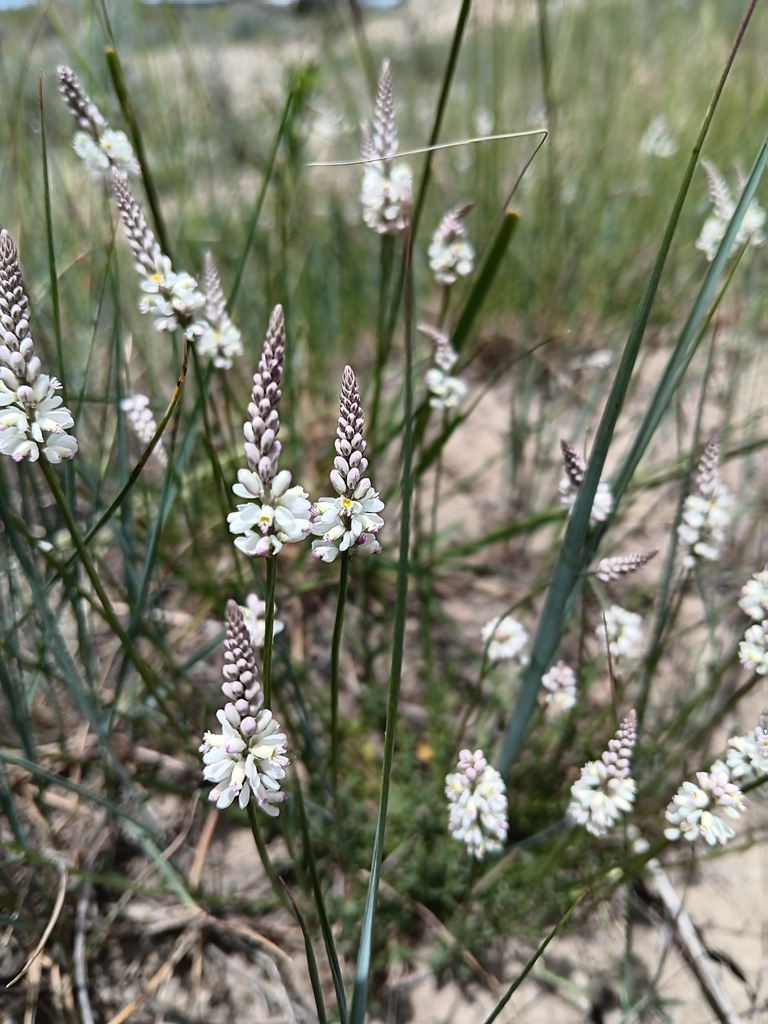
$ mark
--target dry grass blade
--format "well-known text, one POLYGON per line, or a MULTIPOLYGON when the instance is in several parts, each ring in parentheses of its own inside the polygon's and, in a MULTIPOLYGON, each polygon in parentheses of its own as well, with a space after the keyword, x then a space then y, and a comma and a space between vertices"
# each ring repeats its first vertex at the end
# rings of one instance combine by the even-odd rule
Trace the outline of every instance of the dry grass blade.
POLYGON ((170 955, 160 968, 154 974, 142 993, 116 1014, 111 1017, 107 1024, 124 1024, 160 986, 181 960, 191 949, 198 937, 198 930, 202 923, 202 919, 189 927, 178 939, 170 955))
POLYGON ((57 922, 63 906, 66 893, 68 874, 67 867, 63 859, 57 858, 52 862, 56 867, 59 874, 59 884, 56 899, 49 919, 45 929, 34 951, 28 958, 22 970, 5 987, 9 988, 15 984, 26 974, 42 952, 57 922))

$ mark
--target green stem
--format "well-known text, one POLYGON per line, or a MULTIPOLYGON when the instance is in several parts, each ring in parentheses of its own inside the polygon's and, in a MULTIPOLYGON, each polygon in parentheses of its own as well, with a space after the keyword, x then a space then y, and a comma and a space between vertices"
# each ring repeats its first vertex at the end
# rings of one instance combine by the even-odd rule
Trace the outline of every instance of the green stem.
POLYGON ((271 674, 274 630, 275 608, 275 598, 277 567, 277 556, 273 554, 267 556, 265 598, 265 631, 263 652, 262 685, 264 696, 264 706, 268 709, 271 705, 271 674))
POLYGON ((292 913, 292 905, 280 882, 276 871, 271 861, 261 830, 258 819, 258 814, 254 801, 249 799, 246 809, 253 837, 263 866, 271 884, 273 890, 282 904, 286 906, 288 910, 292 913))
POLYGON ((332 641, 331 660, 331 772, 332 788, 337 825, 340 821, 338 802, 338 777, 339 755, 338 706, 340 658, 340 650, 348 589, 350 552, 345 550, 341 555, 341 568, 335 621, 332 641))
POLYGON ((383 372, 391 350, 391 334, 388 330, 387 323, 388 299, 392 274, 394 251, 394 237, 384 235, 381 240, 379 293, 377 327, 377 346, 374 391, 368 434, 372 444, 376 445, 377 431, 381 397, 383 372))
POLYGON ((390 785, 394 756, 395 736, 404 652, 407 595, 409 578, 409 555, 412 490, 413 426, 413 346, 412 331, 413 309, 412 248, 413 237, 408 226, 404 235, 403 266, 405 321, 404 414, 401 458, 402 464, 402 499, 398 571, 392 642, 392 653, 386 717, 384 752, 379 805, 370 875, 365 905, 350 1018, 351 1024, 362 1024, 365 1014, 374 918, 382 858, 390 785))
POLYGON ((132 662, 170 724, 181 738, 186 742, 188 737, 179 723, 179 716, 168 707, 160 693, 160 684, 143 660, 130 638, 121 625, 114 611, 67 503, 54 471, 48 462, 40 460, 40 465, 74 545, 101 605, 103 617, 118 638, 125 653, 132 662))

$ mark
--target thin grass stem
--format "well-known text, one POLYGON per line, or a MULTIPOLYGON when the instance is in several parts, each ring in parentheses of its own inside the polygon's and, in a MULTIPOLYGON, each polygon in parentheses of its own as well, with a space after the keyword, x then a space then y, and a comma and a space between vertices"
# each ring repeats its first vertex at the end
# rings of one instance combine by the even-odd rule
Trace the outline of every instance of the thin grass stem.
POLYGON ((338 720, 339 681, 340 663, 340 652, 349 580, 350 551, 345 551, 341 553, 340 576, 335 620, 332 640, 331 657, 331 779, 337 826, 340 822, 338 795, 338 779, 340 742, 338 720))
POLYGON ((262 678, 262 685, 264 696, 264 704, 266 708, 271 708, 272 692, 272 658, 274 643, 275 598, 277 567, 277 555, 271 554, 266 559, 265 610, 265 631, 263 651, 262 678))

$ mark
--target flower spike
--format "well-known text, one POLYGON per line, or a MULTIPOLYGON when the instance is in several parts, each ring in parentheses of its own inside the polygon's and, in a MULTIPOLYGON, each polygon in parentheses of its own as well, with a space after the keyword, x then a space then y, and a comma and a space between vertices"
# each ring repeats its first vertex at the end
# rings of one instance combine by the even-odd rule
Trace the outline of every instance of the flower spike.
POLYGON ((227 313, 225 299, 217 267, 211 253, 207 251, 204 257, 204 281, 206 301, 205 312, 207 327, 196 343, 198 353, 202 356, 211 358, 215 367, 223 369, 231 369, 233 358, 243 355, 243 348, 240 331, 232 322, 227 313))
POLYGON ((41 361, 34 353, 34 344, 29 325, 29 304, 14 243, 9 233, 3 229, 0 233, 0 454, 10 456, 16 463, 26 459, 33 462, 39 460, 41 451, 50 463, 57 464, 63 460, 73 458, 78 449, 76 438, 66 432, 74 423, 71 413, 56 392, 62 388, 57 378, 42 373, 41 361))
POLYGON ((105 118, 83 89, 71 68, 63 65, 56 68, 60 91, 78 129, 73 140, 73 147, 78 156, 83 160, 94 177, 102 179, 112 166, 128 174, 138 174, 140 169, 131 145, 124 132, 110 129, 105 118))
POLYGON ((195 320, 195 314, 205 303, 205 297, 197 288, 197 281, 185 272, 174 272, 171 261, 162 251, 123 175, 113 166, 112 181, 116 202, 135 261, 136 270, 142 278, 140 289, 146 294, 139 304, 140 312, 155 315, 155 329, 160 332, 172 331, 179 327, 183 327, 187 339, 191 341, 203 334, 208 325, 195 320))
POLYGON ((731 520, 730 510, 732 502, 731 497, 721 478, 719 467, 720 459, 720 447, 717 438, 712 438, 707 444, 699 464, 695 479, 697 493, 688 495, 684 503, 681 522, 678 528, 678 539, 688 548, 683 564, 688 568, 692 568, 700 557, 714 562, 720 557, 720 547, 725 540, 725 530, 731 520))
POLYGON ((291 474, 288 470, 277 471, 281 445, 277 437, 280 427, 278 407, 285 349, 285 327, 282 307, 278 305, 273 309, 257 372, 253 375, 253 385, 247 419, 244 425, 245 453, 249 468, 238 470, 238 483, 232 488, 236 495, 249 500, 227 516, 231 533, 242 535, 235 538, 235 546, 249 557, 264 557, 278 554, 285 542, 296 543, 304 539, 312 528, 308 495, 299 484, 291 488, 291 474))
POLYGON ((449 801, 448 806, 449 816, 448 831, 457 840, 465 843, 471 856, 481 861, 485 854, 500 852, 503 848, 508 831, 506 786, 499 773, 489 765, 481 749, 472 752, 464 748, 460 753, 456 772, 447 775, 445 781, 445 793, 449 801))
POLYGON ((314 504, 312 532, 321 539, 312 542, 312 557, 331 563, 342 551, 360 555, 377 554, 382 550, 376 535, 385 523, 378 513, 385 507, 366 474, 369 462, 365 457, 366 443, 363 438, 364 422, 357 379, 351 367, 346 366, 342 375, 334 466, 330 474, 330 481, 338 497, 322 497, 314 504))
POLYGON ((199 749, 204 763, 203 779, 216 783, 208 798, 219 808, 229 807, 237 798, 241 810, 253 799, 262 811, 273 817, 279 814, 279 805, 287 798, 279 787, 288 765, 286 738, 269 710, 263 709, 263 698, 251 638, 241 610, 234 600, 227 602, 224 664, 222 689, 228 701, 216 714, 222 729, 221 733, 206 732, 199 749))
POLYGON ((364 223, 380 235, 394 235, 404 230, 411 203, 412 178, 410 168, 404 163, 394 163, 398 145, 394 106, 394 94, 391 67, 388 60, 384 60, 380 73, 375 104, 372 131, 364 126, 361 132, 361 151, 364 160, 371 161, 365 165, 361 197, 364 223))
POLYGON ((467 239, 467 230, 464 222, 467 215, 474 206, 473 202, 465 202, 457 205, 445 214, 434 234, 428 250, 429 265, 433 272, 437 283, 446 287, 452 286, 459 278, 470 275, 474 267, 474 249, 467 239))
POLYGON ((648 563, 657 553, 657 549, 650 549, 621 556, 611 557, 600 560, 595 575, 602 581, 607 582, 618 579, 623 576, 638 570, 648 563))
POLYGON ((581 776, 572 787, 568 815, 575 824, 582 825, 592 834, 598 837, 605 836, 620 819, 622 813, 630 812, 634 803, 637 789, 635 781, 631 776, 630 762, 637 735, 637 723, 635 711, 631 710, 621 724, 613 739, 609 741, 607 749, 598 761, 588 762, 581 770, 581 776))
MULTIPOLYGON (((586 461, 567 441, 561 440, 561 449, 563 456, 565 475, 559 483, 560 503, 570 513, 573 507, 586 470, 586 461)), ((590 524, 606 521, 612 512, 613 506, 613 496, 607 483, 600 481, 598 485, 590 514, 590 524)))

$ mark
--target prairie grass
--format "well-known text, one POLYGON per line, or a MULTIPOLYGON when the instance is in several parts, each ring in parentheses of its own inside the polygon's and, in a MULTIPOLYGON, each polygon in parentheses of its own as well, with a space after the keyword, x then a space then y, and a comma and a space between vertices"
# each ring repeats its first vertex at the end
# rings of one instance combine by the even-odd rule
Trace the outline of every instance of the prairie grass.
MULTIPOLYGON (((624 958, 614 980, 624 1020, 674 1019, 669 993, 633 980, 632 909, 662 852, 666 866, 707 860, 708 850, 664 839, 664 809, 681 783, 725 754, 727 737, 755 727, 765 699, 763 676, 739 665, 738 646, 748 623, 737 602, 742 585, 766 563, 765 250, 748 243, 728 254, 752 196, 765 197, 764 10, 758 3, 710 122, 704 119, 745 10, 715 2, 418 2, 387 15, 366 14, 362 38, 346 5, 293 18, 243 2, 200 9, 76 0, 0 15, 0 222, 16 241, 31 303, 31 330, 45 370, 61 380, 81 451, 65 465, 0 462, 0 907, 2 979, 11 981, 52 921, 38 965, 0 997, 0 1021, 87 1021, 86 998, 105 1022, 146 989, 132 1020, 164 1013, 148 978, 165 961, 190 989, 176 997, 187 1019, 217 1018, 213 991, 228 959, 264 972, 268 1010, 299 1020, 407 1019, 397 985, 426 962, 439 979, 489 987, 506 1020, 504 992, 525 976, 507 968, 511 937, 523 947, 527 974, 554 933, 627 900, 624 958), (243 458, 242 425, 271 309, 282 303, 288 333, 281 403, 281 463, 315 500, 328 489, 341 372, 348 362, 360 381, 372 478, 386 505, 381 555, 322 564, 298 543, 278 554, 276 579, 236 550, 227 523, 243 458), (72 153, 72 122, 56 91, 55 67, 69 63, 112 127, 130 134, 144 172, 132 186, 163 251, 200 280, 205 249, 213 252, 246 351, 229 372, 205 364, 192 344, 184 387, 176 385, 186 346, 180 333, 158 334, 136 308, 140 290, 110 193, 72 153), (286 731, 291 762, 279 819, 253 810, 205 808, 198 745, 219 707, 225 602, 252 594, 275 599, 285 629, 265 644, 274 712, 286 731), (373 113, 370 71, 391 58, 400 148, 549 127, 549 135, 503 139, 407 158, 414 172, 414 237, 379 237, 360 223, 360 168, 311 165, 359 158, 359 124, 373 113), (510 825, 503 851, 475 861, 447 831, 445 779, 463 748, 482 749, 506 780, 510 825), (570 789, 584 763, 597 759, 631 707, 639 716, 633 813, 608 839, 597 839, 566 818, 570 789), (677 530, 707 437, 717 433, 733 515, 719 557, 684 570, 677 530), (431 278, 426 247, 444 211, 467 199, 476 270, 444 295, 431 278), (703 173, 690 154, 701 149, 732 184, 739 164, 748 184, 712 264, 694 246, 710 208, 703 173), (468 393, 458 409, 431 409, 423 380, 433 349, 416 328, 422 321, 448 331, 468 393), (612 603, 644 617, 642 652, 609 664, 599 644, 612 603), (163 434, 168 466, 146 455, 120 404, 130 393, 145 393, 158 423, 177 395, 163 434), (558 719, 541 702, 540 677, 561 657, 576 671, 577 704, 558 719), (509 614, 530 634, 521 658, 492 662, 480 629, 509 614), (570 518, 558 502, 562 438, 590 459, 570 518), (593 575, 599 558, 658 548, 659 555, 636 572, 605 583, 593 575), (679 145, 668 159, 641 154, 640 139, 660 114, 679 145), (212 830, 234 849, 252 829, 258 847, 225 880, 212 830), (180 921, 151 951, 138 912, 180 921), (280 947, 307 954, 309 983, 287 981, 280 947), (613 518, 588 523, 599 480, 613 486, 613 518), (629 821, 650 846, 636 849, 629 821)), ((747 845, 764 837, 748 816, 733 843, 747 845)))

